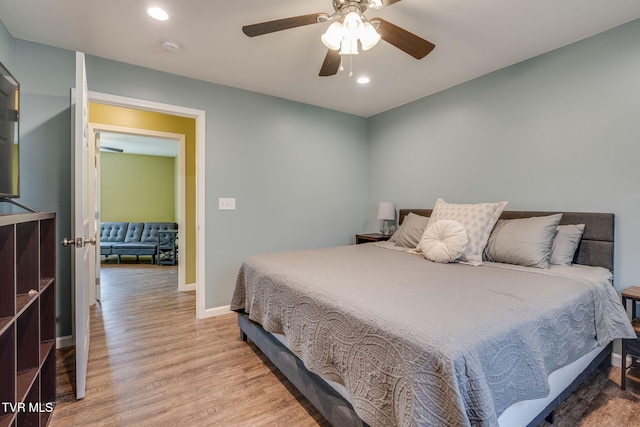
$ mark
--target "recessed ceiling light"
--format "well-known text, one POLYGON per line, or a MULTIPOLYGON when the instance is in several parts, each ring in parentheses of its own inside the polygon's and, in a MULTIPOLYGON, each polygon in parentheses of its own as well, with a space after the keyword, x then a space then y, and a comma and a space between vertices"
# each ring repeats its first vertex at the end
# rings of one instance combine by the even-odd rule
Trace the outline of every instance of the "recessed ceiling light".
POLYGON ((169 16, 168 16, 167 12, 162 9, 158 7, 152 7, 147 10, 148 14, 153 18, 157 20, 163 21, 167 20, 169 16))
POLYGON ((357 83, 362 84, 368 84, 370 82, 370 78, 364 76, 357 79, 357 83))

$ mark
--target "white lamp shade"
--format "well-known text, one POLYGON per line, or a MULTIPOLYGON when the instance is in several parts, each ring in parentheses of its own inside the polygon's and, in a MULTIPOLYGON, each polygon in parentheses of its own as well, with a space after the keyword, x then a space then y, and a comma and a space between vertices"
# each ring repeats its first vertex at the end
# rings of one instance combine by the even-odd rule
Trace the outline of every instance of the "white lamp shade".
POLYGON ((344 29, 341 23, 336 21, 330 25, 326 32, 321 36, 321 40, 327 48, 334 50, 340 49, 344 33, 344 29))
POLYGON ((362 24, 362 20, 359 14, 355 12, 349 12, 344 18, 344 26, 346 30, 351 33, 355 33, 360 30, 362 24))
POLYGON ((369 22, 365 22, 360 32, 360 40, 362 47, 363 51, 369 50, 377 44, 380 40, 381 36, 369 22))
POLYGON ((393 203, 389 202, 380 202, 378 206, 378 220, 395 220, 395 207, 393 203))

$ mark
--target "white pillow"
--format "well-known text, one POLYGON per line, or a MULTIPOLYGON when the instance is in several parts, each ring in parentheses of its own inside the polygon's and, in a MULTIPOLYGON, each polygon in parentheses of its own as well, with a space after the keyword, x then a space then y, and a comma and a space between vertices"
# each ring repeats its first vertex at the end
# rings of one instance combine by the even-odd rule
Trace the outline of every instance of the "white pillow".
POLYGON ((446 219, 457 221, 465 228, 469 240, 467 245, 459 260, 473 265, 481 265, 483 252, 491 232, 495 224, 508 202, 468 204, 449 204, 442 199, 438 199, 430 217, 429 226, 433 224, 437 221, 446 219))
POLYGON ((553 242, 551 251, 550 264, 571 266, 578 246, 584 232, 585 224, 558 225, 557 232, 553 242))
POLYGON ((459 222, 451 220, 440 220, 425 229, 417 248, 423 255, 428 260, 440 263, 448 263, 457 259, 464 251, 469 240, 465 229, 459 222))

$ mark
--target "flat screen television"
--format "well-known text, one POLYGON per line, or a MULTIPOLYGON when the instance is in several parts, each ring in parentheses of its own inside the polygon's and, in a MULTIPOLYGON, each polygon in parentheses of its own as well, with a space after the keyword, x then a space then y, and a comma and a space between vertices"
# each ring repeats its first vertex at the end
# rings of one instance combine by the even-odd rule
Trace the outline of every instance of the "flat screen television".
POLYGON ((20 85, 7 69, 0 62, 0 200, 19 198, 19 103, 19 99, 20 85))

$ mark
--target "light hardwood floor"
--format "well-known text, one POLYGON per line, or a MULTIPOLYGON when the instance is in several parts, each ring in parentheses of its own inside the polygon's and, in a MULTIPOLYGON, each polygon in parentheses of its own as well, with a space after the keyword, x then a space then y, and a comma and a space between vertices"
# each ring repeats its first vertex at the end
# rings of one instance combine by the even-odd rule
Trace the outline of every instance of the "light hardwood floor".
MULTIPOLYGON (((271 364, 253 344, 241 342, 234 314, 199 320, 195 319, 195 294, 177 292, 177 271, 175 267, 144 264, 102 265, 103 301, 91 311, 91 340, 86 398, 75 401, 73 387, 73 349, 58 349, 58 401, 50 425, 54 427, 91 426, 326 426, 329 425, 271 364)), ((640 385, 630 382, 626 392, 619 390, 619 368, 609 368, 597 372, 561 406, 556 416, 555 426, 640 426, 640 385)))

